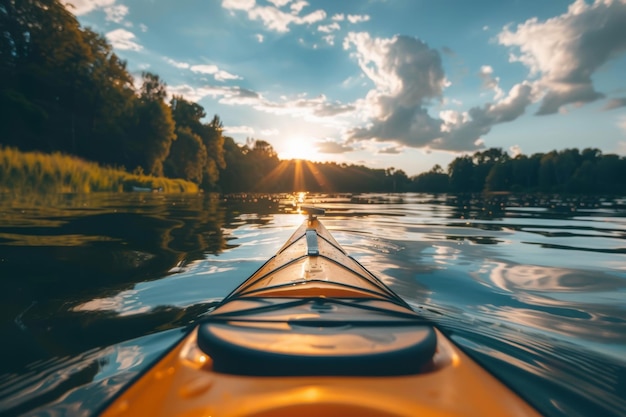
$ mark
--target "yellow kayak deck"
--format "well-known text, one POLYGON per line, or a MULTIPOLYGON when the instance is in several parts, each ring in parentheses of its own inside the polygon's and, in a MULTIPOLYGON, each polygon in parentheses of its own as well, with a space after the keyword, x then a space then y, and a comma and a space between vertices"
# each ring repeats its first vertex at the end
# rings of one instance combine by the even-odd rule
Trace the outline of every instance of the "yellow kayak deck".
POLYGON ((430 323, 424 320, 382 282, 346 253, 315 216, 311 215, 276 254, 232 293, 154 366, 138 378, 101 413, 105 416, 371 416, 539 416, 531 406, 472 360, 430 323))

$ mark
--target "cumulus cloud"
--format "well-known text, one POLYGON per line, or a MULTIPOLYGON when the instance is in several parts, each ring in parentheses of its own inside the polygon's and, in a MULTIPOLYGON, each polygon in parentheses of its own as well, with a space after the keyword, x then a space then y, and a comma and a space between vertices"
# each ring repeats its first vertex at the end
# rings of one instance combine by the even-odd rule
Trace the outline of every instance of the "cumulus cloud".
POLYGON ((309 3, 305 1, 301 0, 302 1, 297 1, 291 4, 290 6, 291 12, 295 14, 299 14, 302 10, 305 7, 309 5, 309 3))
POLYGON ((222 7, 229 10, 250 10, 255 6, 256 2, 255 0, 222 0, 222 7))
POLYGON ((263 43, 264 41, 264 36, 261 34, 256 34, 255 36, 256 38, 259 43, 263 43))
POLYGON ((92 12, 93 10, 100 9, 114 5, 115 0, 68 0, 63 2, 74 15, 79 16, 92 12))
POLYGON ((143 49, 143 47, 135 41, 136 37, 133 33, 127 30, 123 29, 117 29, 109 32, 105 35, 109 42, 116 48, 122 50, 130 50, 139 51, 143 49))
POLYGON ((315 145, 317 152, 327 154, 340 154, 354 151, 355 149, 351 146, 344 144, 331 140, 325 140, 323 141, 318 141, 315 145))
POLYGON ((438 52, 430 48, 419 39, 405 36, 396 36, 390 39, 372 38, 368 33, 349 33, 344 42, 344 49, 357 49, 352 55, 356 58, 363 73, 374 82, 376 87, 368 93, 361 106, 369 116, 370 122, 367 126, 354 129, 349 133, 350 139, 376 139, 382 141, 394 141, 408 146, 419 147, 431 145, 433 141, 441 136, 441 120, 432 118, 425 107, 434 99, 440 100, 443 90, 447 83, 442 66, 441 58, 438 52))
POLYGON ((211 65, 193 65, 188 68, 193 72, 204 74, 212 75, 217 81, 234 80, 241 79, 242 77, 232 74, 226 71, 220 69, 215 65, 209 64, 211 65))
POLYGON ((333 23, 326 25, 322 25, 318 26, 318 31, 326 33, 330 33, 332 32, 340 29, 340 25, 336 22, 333 22, 333 23))
POLYGON ((498 100, 503 97, 504 93, 499 84, 499 77, 495 77, 493 74, 493 68, 488 65, 483 65, 480 70, 478 74, 482 81, 483 88, 495 91, 494 92, 494 99, 498 100))
POLYGON ((111 21, 117 23, 121 23, 126 15, 128 14, 128 7, 124 5, 114 5, 110 7, 105 7, 104 9, 106 16, 106 21, 111 21))
POLYGON ((356 23, 365 22, 370 20, 370 16, 368 15, 347 15, 347 19, 350 23, 354 24, 356 23))
MULTIPOLYGON (((105 13, 105 20, 110 22, 121 23, 129 12, 128 7, 124 5, 116 4, 116 0, 62 0, 62 2, 71 12, 77 16, 88 14, 96 10, 103 10, 105 13)), ((132 26, 129 22, 128 26, 132 26)))
POLYGON ((367 124, 348 131, 348 141, 371 140, 382 142, 393 142, 400 146, 457 151, 472 151, 484 146, 483 136, 490 132, 494 125, 514 120, 523 114, 528 106, 537 100, 538 91, 536 83, 525 81, 514 86, 506 96, 501 90, 491 67, 485 66, 480 71, 486 86, 497 92, 494 102, 472 108, 467 111, 443 110, 436 116, 430 115, 428 109, 434 102, 443 103, 443 91, 449 84, 444 73, 439 52, 430 48, 421 40, 404 36, 398 36, 388 39, 373 38, 366 33, 350 33, 344 43, 344 48, 357 50, 352 55, 358 62, 364 74, 374 82, 375 86, 358 105, 367 117, 367 124))
POLYGON ((444 122, 442 128, 445 136, 440 140, 435 141, 433 148, 464 150, 470 150, 476 147, 482 147, 481 137, 489 133, 493 125, 513 121, 523 114, 528 106, 533 102, 536 92, 531 83, 525 81, 514 86, 505 98, 495 103, 488 103, 481 107, 474 107, 466 112, 449 111, 440 113, 440 116, 444 122))
POLYGON ((332 16, 332 20, 335 21, 344 21, 345 19, 345 15, 343 13, 339 13, 332 16))
POLYGON ((532 77, 537 77, 537 84, 543 91, 540 108, 536 114, 550 114, 558 112, 564 105, 588 103, 603 98, 604 94, 595 90, 592 80, 593 73, 610 60, 626 50, 626 0, 596 0, 591 5, 582 0, 575 0, 564 14, 544 21, 532 18, 514 28, 506 27, 499 33, 497 39, 500 44, 511 47, 510 62, 519 62, 528 67, 532 77))
POLYGON ((279 8, 284 6, 291 2, 291 0, 267 0, 268 2, 273 4, 274 6, 279 8))
POLYGON ((300 14, 304 7, 309 4, 305 1, 298 1, 293 3, 290 8, 290 13, 279 9, 292 1, 280 0, 271 0, 272 6, 260 6, 256 4, 255 0, 222 0, 222 7, 228 10, 235 11, 245 11, 250 20, 260 20, 267 29, 282 33, 289 32, 289 25, 297 25, 314 24, 326 18, 326 12, 320 9, 302 16, 300 14))

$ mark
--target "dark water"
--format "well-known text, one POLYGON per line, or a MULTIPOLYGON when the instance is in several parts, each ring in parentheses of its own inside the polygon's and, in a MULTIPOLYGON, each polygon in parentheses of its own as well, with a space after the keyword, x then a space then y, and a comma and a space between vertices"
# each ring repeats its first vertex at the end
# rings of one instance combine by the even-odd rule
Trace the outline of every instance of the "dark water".
MULTIPOLYGON (((184 330, 271 256, 304 219, 293 210, 298 196, 189 196, 153 194, 115 194, 111 195, 0 197, 0 415, 88 415, 182 336, 184 330)), ((626 416, 626 198, 565 198, 530 196, 481 198, 408 194, 400 195, 308 196, 308 201, 328 208, 324 223, 346 250, 438 325, 471 355, 533 403, 543 413, 550 416, 626 416)))

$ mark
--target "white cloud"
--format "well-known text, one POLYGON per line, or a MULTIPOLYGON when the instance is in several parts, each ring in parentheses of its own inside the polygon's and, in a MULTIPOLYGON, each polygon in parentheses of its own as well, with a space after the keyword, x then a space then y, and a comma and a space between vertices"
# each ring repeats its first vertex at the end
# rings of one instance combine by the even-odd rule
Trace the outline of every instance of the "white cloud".
POLYGON ((187 63, 182 62, 178 62, 174 60, 169 58, 165 58, 166 61, 171 65, 177 68, 184 69, 189 69, 190 65, 187 63))
POLYGON ((115 0, 67 0, 63 2, 74 15, 79 16, 89 13, 94 10, 114 5, 115 0))
POLYGON ((299 14, 302 10, 305 7, 309 5, 309 3, 305 1, 301 0, 302 1, 297 1, 291 4, 290 8, 292 13, 295 14, 299 14))
POLYGON ((327 35, 322 37, 322 39, 327 42, 327 44, 332 46, 334 45, 335 37, 334 35, 327 35))
POLYGON ((322 25, 318 26, 318 31, 326 33, 330 33, 334 31, 336 31, 340 29, 340 26, 337 22, 333 22, 333 23, 326 25, 322 25))
MULTIPOLYGON (((116 0, 62 0, 62 2, 70 12, 77 16, 85 15, 96 10, 103 10, 105 13, 105 20, 111 22, 118 23, 122 23, 129 11, 128 7, 126 5, 116 4, 116 0)), ((132 23, 126 23, 126 26, 131 27, 132 23)))
POLYGON ((141 31, 145 33, 146 31, 147 33, 148 29, 147 25, 143 24, 140 24, 139 27, 141 31))
POLYGON ((256 132, 255 131, 252 127, 246 126, 226 126, 225 128, 224 126, 224 131, 229 134, 241 134, 252 135, 256 132))
POLYGON ((256 92, 238 87, 220 86, 211 86, 193 87, 186 84, 167 87, 168 93, 172 95, 181 95, 190 101, 197 102, 206 97, 218 98, 221 103, 225 104, 254 105, 262 101, 262 97, 256 92))
POLYGON ((194 66, 190 66, 191 71, 198 73, 207 74, 213 75, 214 74, 219 70, 217 66, 215 65, 192 65, 194 66))
POLYGON ((518 145, 517 144, 509 147, 509 152, 511 157, 514 158, 517 156, 522 154, 522 148, 518 145))
POLYGON ((222 7, 226 9, 233 10, 249 10, 253 8, 256 4, 255 0, 222 0, 222 7))
POLYGON ((130 50, 139 51, 143 49, 143 47, 135 41, 136 37, 133 33, 124 29, 118 29, 108 32, 105 36, 113 46, 115 48, 122 50, 130 50))
POLYGON ((267 0, 268 2, 273 4, 274 6, 279 8, 284 6, 290 3, 292 1, 290 0, 267 0))
POLYGON ((488 65, 483 65, 480 70, 478 74, 482 81, 483 88, 495 91, 494 100, 498 100, 502 98, 504 94, 503 90, 499 87, 499 77, 494 77, 493 72, 493 68, 488 65))
POLYGON ((113 5, 104 9, 106 16, 106 21, 111 21, 117 23, 121 23, 126 15, 128 14, 128 7, 124 5, 113 5))
MULTIPOLYGON (((281 10, 277 7, 273 6, 257 6, 254 0, 222 0, 222 7, 229 10, 238 10, 247 11, 248 18, 251 20, 261 20, 267 29, 282 33, 289 32, 289 25, 299 25, 312 24, 320 21, 326 18, 326 12, 320 9, 303 16, 299 15, 302 10, 308 3, 301 1, 292 4, 290 13, 281 10)), ((289 3, 282 0, 272 2, 283 6, 289 3)))
POLYGON ((441 142, 435 144, 434 148, 458 150, 472 150, 477 144, 482 145, 481 137, 489 133, 493 125, 512 121, 524 114, 526 107, 534 101, 536 97, 534 85, 525 81, 514 86, 505 98, 495 103, 488 103, 481 107, 473 107, 467 112, 460 112, 452 111, 441 119, 445 122, 441 129, 445 134, 441 142))
POLYGON ((332 20, 335 21, 344 21, 345 19, 345 15, 342 13, 338 14, 336 14, 332 16, 332 20))
POLYGON ((390 39, 372 38, 366 33, 350 33, 344 42, 344 48, 357 50, 351 55, 356 58, 364 74, 374 82, 375 88, 369 91, 364 99, 358 101, 358 107, 367 117, 367 124, 348 131, 348 139, 350 143, 363 140, 375 140, 381 142, 391 142, 408 147, 457 151, 472 151, 484 145, 483 136, 490 132, 493 125, 512 121, 522 115, 530 104, 538 99, 537 83, 525 81, 514 86, 505 97, 499 88, 491 66, 481 67, 481 75, 486 82, 498 94, 494 102, 472 108, 468 111, 442 110, 436 117, 429 114, 428 107, 436 102, 443 103, 443 91, 449 84, 445 76, 439 52, 431 48, 419 39, 403 36, 396 36, 390 39))
POLYGON ((522 63, 529 68, 531 77, 538 77, 538 84, 544 94, 538 114, 550 114, 558 112, 564 105, 586 103, 605 97, 602 93, 595 91, 591 77, 600 67, 626 50, 626 0, 597 0, 592 4, 588 4, 583 0, 577 0, 569 6, 567 13, 542 22, 535 18, 530 19, 513 29, 506 27, 501 31, 497 38, 500 44, 511 47, 510 61, 522 63))
POLYGON ((433 99, 441 99, 443 89, 447 84, 439 53, 418 39, 404 36, 396 36, 390 39, 372 38, 366 33, 350 33, 344 41, 344 48, 349 49, 353 47, 357 50, 354 54, 362 70, 376 85, 359 104, 369 117, 370 125, 354 129, 349 133, 349 137, 353 140, 374 138, 381 141, 394 141, 408 146, 419 147, 432 145, 434 140, 441 136, 441 120, 432 118, 424 107, 433 99))
POLYGON ((354 106, 349 104, 345 104, 334 102, 330 102, 324 94, 313 98, 300 97, 292 100, 284 99, 278 102, 273 102, 265 100, 253 106, 258 110, 274 114, 283 115, 289 115, 293 117, 299 117, 311 121, 327 118, 354 111, 354 106))
POLYGON ((264 36, 261 34, 256 34, 255 36, 256 38, 259 43, 263 43, 264 41, 264 36))
POLYGON ((365 22, 370 20, 370 16, 368 15, 347 15, 347 19, 350 23, 354 24, 356 23, 365 22))
POLYGON ((188 68, 193 72, 204 74, 213 75, 216 81, 235 80, 243 78, 241 76, 235 75, 223 70, 221 70, 215 65, 210 64, 208 65, 193 65, 188 68))
POLYGON ((339 115, 350 115, 355 109, 353 105, 329 101, 326 96, 322 95, 314 98, 307 98, 305 94, 292 100, 284 97, 277 101, 268 100, 257 92, 239 87, 221 86, 211 86, 193 87, 188 85, 168 86, 168 93, 183 96, 192 101, 197 102, 206 97, 217 99, 220 104, 248 106, 266 113, 289 116, 317 122, 323 122, 328 125, 340 123, 333 119, 339 115))

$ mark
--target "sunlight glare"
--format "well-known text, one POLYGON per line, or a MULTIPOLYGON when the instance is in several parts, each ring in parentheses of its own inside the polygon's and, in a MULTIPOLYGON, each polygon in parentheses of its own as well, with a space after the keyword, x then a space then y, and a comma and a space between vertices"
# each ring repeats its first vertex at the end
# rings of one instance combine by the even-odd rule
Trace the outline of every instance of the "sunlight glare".
POLYGON ((313 139, 309 138, 295 137, 289 140, 284 151, 280 152, 279 159, 288 160, 294 159, 297 160, 308 160, 310 161, 317 158, 318 154, 313 139))

